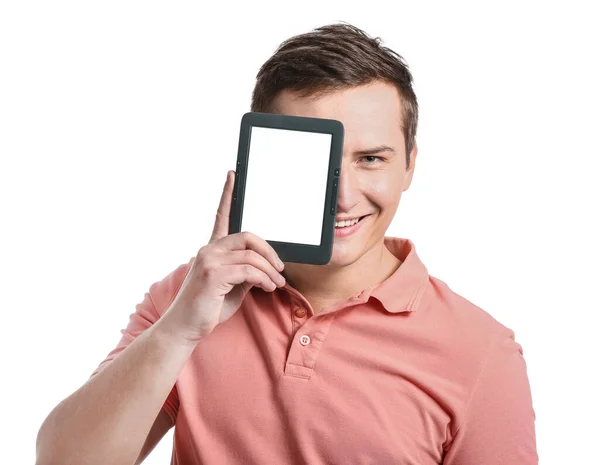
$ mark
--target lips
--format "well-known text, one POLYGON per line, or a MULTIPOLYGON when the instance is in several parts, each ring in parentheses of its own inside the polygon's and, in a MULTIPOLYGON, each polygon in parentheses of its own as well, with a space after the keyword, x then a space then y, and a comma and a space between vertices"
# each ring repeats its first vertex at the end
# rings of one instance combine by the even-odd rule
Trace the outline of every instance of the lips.
POLYGON ((353 225, 352 226, 336 228, 334 229, 334 233, 335 237, 339 238, 343 238, 351 235, 357 231, 362 225, 362 220, 370 215, 366 215, 362 217, 359 217, 359 221, 353 225))

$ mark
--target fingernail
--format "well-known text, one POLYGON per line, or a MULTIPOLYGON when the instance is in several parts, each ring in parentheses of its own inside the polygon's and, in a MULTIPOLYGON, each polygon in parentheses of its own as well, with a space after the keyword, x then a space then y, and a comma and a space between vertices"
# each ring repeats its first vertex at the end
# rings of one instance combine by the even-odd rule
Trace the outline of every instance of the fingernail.
POLYGON ((278 270, 281 271, 284 269, 284 263, 279 259, 277 259, 278 270))

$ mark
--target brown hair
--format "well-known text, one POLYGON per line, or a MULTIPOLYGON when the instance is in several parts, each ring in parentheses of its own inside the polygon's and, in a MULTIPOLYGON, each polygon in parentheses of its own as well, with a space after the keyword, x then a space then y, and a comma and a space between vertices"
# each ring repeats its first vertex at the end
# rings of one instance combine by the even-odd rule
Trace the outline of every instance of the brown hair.
POLYGON ((271 113, 277 112, 272 105, 278 93, 283 90, 290 90, 298 93, 300 97, 317 97, 328 92, 364 85, 376 80, 390 83, 396 87, 400 95, 402 107, 402 126, 406 147, 406 168, 409 169, 410 155, 415 141, 418 117, 418 103, 412 87, 413 78, 402 56, 382 45, 380 37, 372 38, 360 29, 347 23, 341 22, 315 28, 310 32, 294 36, 281 43, 275 52, 261 67, 256 77, 257 81, 252 94, 251 111, 271 113))

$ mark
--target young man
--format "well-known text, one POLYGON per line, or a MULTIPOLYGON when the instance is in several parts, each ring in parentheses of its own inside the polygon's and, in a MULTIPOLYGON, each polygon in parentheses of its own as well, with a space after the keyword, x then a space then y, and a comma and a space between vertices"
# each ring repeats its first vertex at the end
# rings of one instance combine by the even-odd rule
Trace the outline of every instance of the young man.
POLYGON ((512 331, 429 275, 410 240, 385 236, 403 193, 411 185, 416 159, 417 101, 412 89, 412 77, 402 59, 355 27, 336 23, 287 40, 261 68, 253 95, 252 110, 342 120, 346 132, 338 199, 337 225, 332 260, 324 266, 289 263, 282 265, 269 243, 248 232, 228 236, 228 219, 234 173, 228 173, 211 240, 192 259, 152 286, 134 312, 120 342, 85 385, 62 402, 43 424, 38 437, 38 464, 140 463, 171 426, 175 426, 172 464, 351 464, 474 465, 537 464, 534 413, 524 358, 512 331))

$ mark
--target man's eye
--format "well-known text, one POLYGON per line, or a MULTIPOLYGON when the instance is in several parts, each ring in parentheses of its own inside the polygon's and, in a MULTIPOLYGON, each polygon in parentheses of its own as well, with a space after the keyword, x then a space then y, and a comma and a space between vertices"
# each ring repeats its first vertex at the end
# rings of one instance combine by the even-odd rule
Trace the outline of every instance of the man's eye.
POLYGON ((362 158, 367 161, 367 164, 374 164, 374 160, 378 160, 382 161, 383 160, 381 157, 373 156, 366 156, 362 158))

